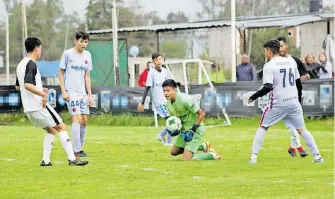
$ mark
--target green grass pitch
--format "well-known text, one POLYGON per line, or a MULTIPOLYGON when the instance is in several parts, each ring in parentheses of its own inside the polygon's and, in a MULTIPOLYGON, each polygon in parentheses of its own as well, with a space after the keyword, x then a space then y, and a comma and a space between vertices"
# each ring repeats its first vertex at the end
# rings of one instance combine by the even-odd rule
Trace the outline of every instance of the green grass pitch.
POLYGON ((194 161, 184 162, 180 161, 181 157, 174 157, 170 156, 168 147, 163 147, 154 137, 160 129, 149 127, 119 127, 89 126, 85 151, 90 155, 89 164, 85 167, 69 167, 64 153, 57 137, 54 143, 51 159, 54 167, 39 167, 42 155, 43 131, 29 125, 21 126, 0 126, 0 199, 11 198, 101 198, 178 198, 182 199, 209 198, 267 198, 282 199, 298 198, 296 199, 334 198, 334 120, 307 120, 307 127, 314 136, 321 152, 325 160, 325 164, 313 164, 311 155, 302 139, 303 145, 310 155, 304 159, 299 157, 293 158, 288 155, 287 150, 289 143, 289 134, 282 123, 275 126, 268 131, 256 165, 249 165, 248 160, 250 156, 253 137, 258 126, 258 119, 235 119, 232 126, 226 127, 207 128, 205 138, 212 143, 218 153, 222 155, 222 161, 194 161))

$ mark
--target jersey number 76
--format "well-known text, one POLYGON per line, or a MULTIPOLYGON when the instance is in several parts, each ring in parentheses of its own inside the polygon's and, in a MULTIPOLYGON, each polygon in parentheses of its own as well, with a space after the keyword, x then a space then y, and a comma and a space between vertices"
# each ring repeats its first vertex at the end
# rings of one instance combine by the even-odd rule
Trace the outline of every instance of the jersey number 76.
MULTIPOLYGON (((292 86, 296 85, 295 84, 295 78, 293 73, 292 72, 292 68, 290 68, 289 71, 289 84, 292 86)), ((285 69, 280 69, 280 73, 283 73, 283 86, 285 89, 286 85, 286 82, 287 70, 285 69)))

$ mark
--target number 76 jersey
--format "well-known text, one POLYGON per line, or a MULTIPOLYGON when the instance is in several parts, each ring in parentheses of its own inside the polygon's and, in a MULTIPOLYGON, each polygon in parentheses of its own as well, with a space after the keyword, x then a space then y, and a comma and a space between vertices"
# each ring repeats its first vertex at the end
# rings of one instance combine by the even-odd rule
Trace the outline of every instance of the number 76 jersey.
POLYGON ((278 57, 273 57, 269 62, 264 65, 263 72, 263 84, 272 84, 273 88, 272 92, 270 96, 270 108, 274 107, 289 107, 293 105, 299 104, 298 97, 298 92, 296 86, 296 80, 300 78, 299 72, 297 68, 297 65, 293 58, 289 57, 290 58, 278 57))

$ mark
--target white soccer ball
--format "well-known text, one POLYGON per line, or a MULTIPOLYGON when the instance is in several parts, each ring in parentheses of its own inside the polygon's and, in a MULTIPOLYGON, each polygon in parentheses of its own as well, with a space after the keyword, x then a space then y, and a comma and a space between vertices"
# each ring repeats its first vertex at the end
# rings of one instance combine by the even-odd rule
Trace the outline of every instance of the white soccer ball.
POLYGON ((176 131, 180 131, 182 127, 182 125, 181 121, 178 117, 174 116, 170 116, 166 121, 166 126, 168 131, 172 132, 178 130, 176 131))

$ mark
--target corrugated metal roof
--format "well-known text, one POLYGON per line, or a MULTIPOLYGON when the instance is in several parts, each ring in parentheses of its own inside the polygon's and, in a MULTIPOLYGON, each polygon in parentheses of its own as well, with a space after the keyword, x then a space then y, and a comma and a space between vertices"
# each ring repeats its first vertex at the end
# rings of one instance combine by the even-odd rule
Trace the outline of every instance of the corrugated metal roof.
MULTIPOLYGON (((334 18, 334 13, 318 13, 314 14, 288 15, 280 16, 276 16, 254 17, 240 17, 236 19, 236 28, 255 28, 278 27, 287 27, 296 26, 317 21, 321 21, 326 20, 330 18, 334 18)), ((230 26, 230 18, 225 20, 204 21, 198 22, 180 23, 170 24, 166 24, 147 26, 143 26, 120 28, 119 27, 118 32, 139 32, 143 31, 160 32, 174 31, 178 30, 201 29, 212 28, 230 26)), ((111 29, 105 29, 103 30, 90 30, 88 34, 96 34, 111 33, 114 31, 111 29)))

